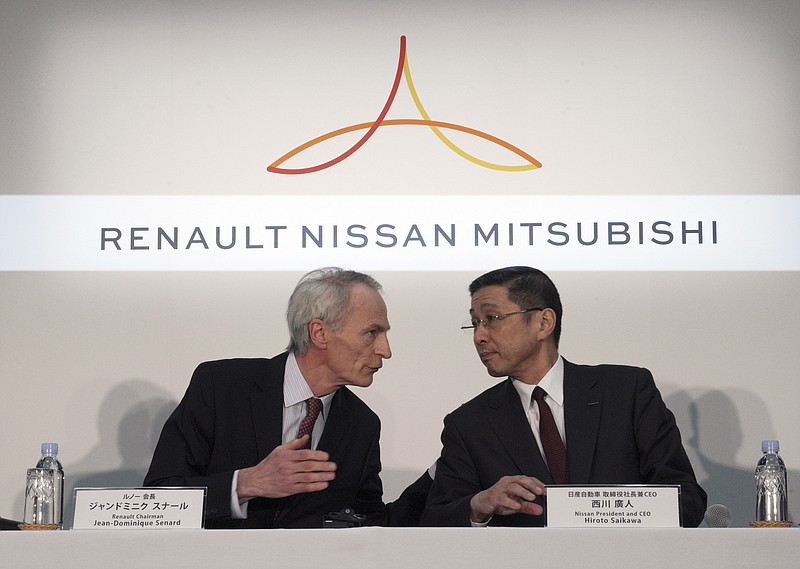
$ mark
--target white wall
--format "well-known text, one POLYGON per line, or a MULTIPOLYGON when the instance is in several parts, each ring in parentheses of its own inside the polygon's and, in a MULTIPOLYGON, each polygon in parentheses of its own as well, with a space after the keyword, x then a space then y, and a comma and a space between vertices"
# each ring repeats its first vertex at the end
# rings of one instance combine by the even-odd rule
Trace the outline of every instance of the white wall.
MULTIPOLYGON (((798 193, 799 6, 796 2, 746 3, 509 2, 342 3, 292 2, 123 3, 6 1, 0 7, 0 193, 30 195, 397 195, 402 202, 423 195, 486 195, 485 212, 492 212, 493 196, 609 195, 609 207, 625 214, 625 195, 761 195, 798 193), (384 102, 396 66, 398 36, 406 34, 415 83, 431 115, 488 131, 532 152, 545 166, 527 173, 494 172, 460 160, 422 127, 376 133, 374 140, 340 166, 302 177, 267 174, 266 165, 296 144, 345 125, 374 119, 384 102)), ((0 516, 21 518, 24 471, 36 461, 41 441, 60 442, 69 485, 132 486, 141 483, 162 422, 181 396, 197 363, 212 358, 277 355, 288 341, 283 318, 287 297, 304 270, 217 271, 212 265, 201 271, 0 271, 0 416, 7 435, 0 443, 0 516)), ((632 363, 650 368, 679 422, 688 451, 711 502, 729 505, 738 526, 747 524, 754 508, 752 472, 763 438, 779 438, 790 470, 790 511, 800 517, 796 370, 800 369, 800 271, 660 271, 647 264, 644 271, 548 271, 560 288, 565 307, 562 353, 575 363, 632 363)), ((386 288, 394 356, 362 396, 383 419, 382 448, 387 499, 393 498, 437 457, 443 415, 492 384, 459 326, 466 316, 468 282, 496 265, 482 262, 469 271, 373 270, 369 263, 352 268, 372 272, 386 288)), ((392 111, 398 116, 418 116, 404 91, 392 111)), ((520 251, 518 264, 539 265, 534 249, 520 251)), ((797 243, 762 243, 765 253, 777 247, 796 249, 797 243)), ((735 228, 757 243, 761 236, 746 226, 735 228)), ((34 225, 24 240, 40 238, 34 225)))

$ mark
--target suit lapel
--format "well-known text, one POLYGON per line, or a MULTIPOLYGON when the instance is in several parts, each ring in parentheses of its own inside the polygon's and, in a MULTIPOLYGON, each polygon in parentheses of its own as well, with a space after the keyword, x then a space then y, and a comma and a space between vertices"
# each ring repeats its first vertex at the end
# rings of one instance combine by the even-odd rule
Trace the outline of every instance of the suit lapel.
POLYGON ((522 407, 518 393, 514 387, 511 379, 507 379, 498 391, 495 399, 489 403, 494 412, 489 416, 492 427, 514 463, 521 473, 530 476, 534 476, 546 484, 552 484, 553 481, 542 457, 528 421, 522 407))
POLYGON ((596 382, 581 372, 580 367, 570 363, 564 360, 564 389, 565 423, 570 481, 574 484, 589 484, 603 402, 602 393, 594 389, 596 382))
POLYGON ((250 397, 252 420, 258 455, 259 460, 263 459, 276 447, 282 444, 283 416, 283 386, 286 360, 288 352, 267 361, 264 374, 255 381, 255 388, 250 397))
POLYGON ((318 449, 324 450, 332 456, 339 445, 351 431, 350 424, 352 417, 346 408, 347 404, 346 400, 350 394, 345 387, 340 387, 333 396, 325 423, 325 427, 317 447, 318 449))

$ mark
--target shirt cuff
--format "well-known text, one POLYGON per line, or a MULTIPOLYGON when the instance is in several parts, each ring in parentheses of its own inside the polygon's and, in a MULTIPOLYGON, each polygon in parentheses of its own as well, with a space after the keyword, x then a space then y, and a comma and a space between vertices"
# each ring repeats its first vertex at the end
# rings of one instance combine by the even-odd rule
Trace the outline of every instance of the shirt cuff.
POLYGON ((249 501, 240 504, 237 491, 236 491, 238 480, 239 470, 235 470, 233 475, 231 489, 231 519, 247 519, 247 513, 249 501))

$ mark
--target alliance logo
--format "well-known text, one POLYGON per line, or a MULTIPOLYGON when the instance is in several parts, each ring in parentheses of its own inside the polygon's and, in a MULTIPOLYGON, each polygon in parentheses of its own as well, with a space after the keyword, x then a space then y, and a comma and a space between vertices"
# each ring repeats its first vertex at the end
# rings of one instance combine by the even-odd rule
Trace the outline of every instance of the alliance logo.
POLYGON ((399 61, 389 97, 376 120, 344 127, 319 136, 310 140, 288 152, 273 162, 267 169, 270 173, 281 174, 306 174, 320 171, 335 165, 349 157, 362 147, 380 127, 406 125, 427 126, 450 149, 465 159, 479 166, 499 171, 526 171, 540 168, 542 164, 532 156, 515 146, 490 134, 465 126, 431 119, 425 110, 414 86, 412 79, 406 51, 406 37, 401 35, 399 61), (345 134, 362 130, 366 130, 365 134, 352 146, 336 157, 326 162, 311 166, 298 168, 285 168, 281 167, 287 160, 320 143, 345 134), (468 153, 458 146, 444 134, 442 130, 454 130, 478 137, 502 147, 521 157, 527 163, 520 165, 506 165, 489 162, 468 153), (418 119, 385 119, 398 91, 402 77, 404 77, 414 103, 422 118, 418 119))

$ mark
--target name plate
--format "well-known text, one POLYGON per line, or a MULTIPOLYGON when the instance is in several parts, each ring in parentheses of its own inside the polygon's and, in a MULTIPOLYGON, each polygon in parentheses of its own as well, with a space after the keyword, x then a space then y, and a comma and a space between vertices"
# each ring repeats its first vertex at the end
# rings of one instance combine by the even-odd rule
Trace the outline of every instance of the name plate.
POLYGON ((203 529, 205 500, 207 489, 203 487, 193 488, 151 487, 149 488, 76 488, 74 494, 74 506, 73 529, 203 529))
POLYGON ((547 487, 546 510, 547 526, 563 528, 588 527, 654 527, 665 528, 680 527, 680 485, 634 485, 588 486, 563 485, 547 487))

